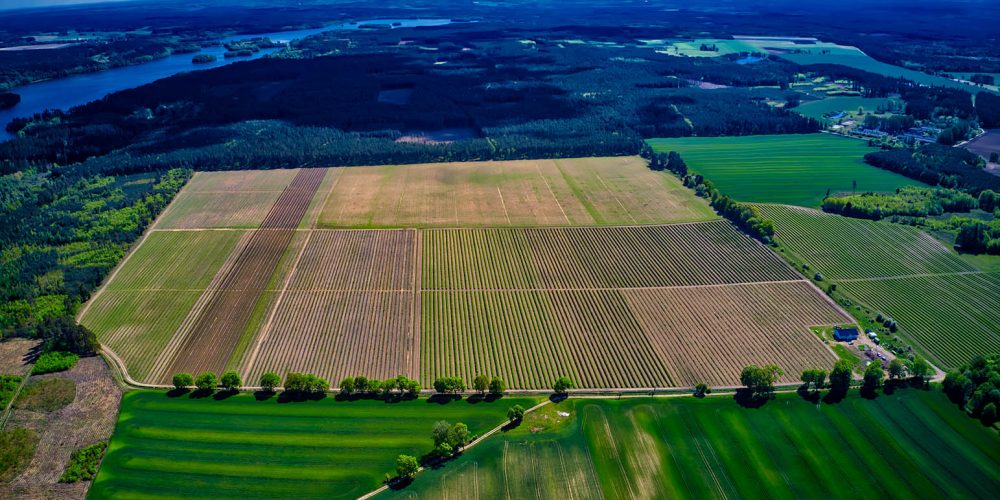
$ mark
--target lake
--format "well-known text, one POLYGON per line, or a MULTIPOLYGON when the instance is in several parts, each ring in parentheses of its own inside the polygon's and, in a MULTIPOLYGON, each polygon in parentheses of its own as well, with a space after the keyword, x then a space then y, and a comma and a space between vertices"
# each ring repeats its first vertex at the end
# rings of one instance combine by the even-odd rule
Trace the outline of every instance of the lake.
MULTIPOLYGON (((96 100, 114 92, 136 87, 183 72, 209 69, 237 62, 260 58, 279 50, 275 48, 262 50, 250 56, 226 59, 222 56, 227 50, 221 45, 205 48, 196 54, 209 54, 217 57, 215 62, 196 64, 191 61, 195 53, 176 54, 147 63, 110 69, 94 73, 81 74, 17 87, 10 90, 21 96, 21 101, 15 108, 0 111, 0 140, 13 137, 2 128, 14 118, 28 116, 49 109, 60 109, 64 110, 96 100)), ((259 37, 269 37, 272 41, 288 42, 328 31, 343 30, 359 30, 359 26, 367 24, 390 25, 394 28, 447 25, 453 21, 447 19, 380 19, 334 24, 320 28, 281 32, 237 35, 225 38, 221 42, 259 37)))

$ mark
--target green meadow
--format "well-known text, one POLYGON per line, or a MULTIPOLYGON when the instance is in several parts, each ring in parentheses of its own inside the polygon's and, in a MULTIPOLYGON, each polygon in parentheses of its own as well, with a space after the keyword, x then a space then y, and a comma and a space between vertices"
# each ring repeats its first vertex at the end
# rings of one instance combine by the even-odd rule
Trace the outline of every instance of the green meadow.
POLYGON ((849 113, 857 113, 859 108, 863 108, 865 112, 874 112, 881 106, 888 106, 891 100, 887 98, 871 98, 851 96, 834 96, 817 100, 804 102, 791 110, 803 115, 822 121, 826 120, 824 114, 845 111, 849 113))
POLYGON ((379 487, 386 474, 394 470, 396 456, 403 453, 419 457, 432 449, 431 427, 437 420, 466 423, 475 435, 504 422, 507 409, 516 403, 528 408, 536 401, 523 398, 505 398, 491 402, 452 401, 442 404, 423 399, 393 403, 372 400, 336 401, 332 398, 313 401, 279 403, 275 397, 260 402, 247 393, 220 400, 211 397, 192 399, 186 395, 172 399, 161 391, 131 391, 124 396, 118 423, 106 456, 90 492, 90 498, 355 498, 379 487))
POLYGON ((490 439, 441 468, 420 474, 407 488, 384 495, 411 498, 767 498, 982 498, 994 496, 1000 485, 1000 439, 997 432, 964 415, 938 390, 901 389, 868 401, 853 391, 841 403, 810 403, 793 394, 783 394, 756 410, 739 407, 730 396, 659 399, 569 399, 530 416, 516 429, 490 439))
POLYGON ((804 134, 800 135, 784 135, 725 137, 659 138, 647 141, 655 151, 664 152, 673 150, 680 153, 691 171, 702 175, 713 183, 724 193, 740 201, 796 205, 810 207, 819 207, 826 193, 851 192, 855 181, 857 191, 888 192, 902 186, 923 184, 897 174, 869 166, 863 162, 864 153, 873 151, 864 141, 825 134, 804 134))

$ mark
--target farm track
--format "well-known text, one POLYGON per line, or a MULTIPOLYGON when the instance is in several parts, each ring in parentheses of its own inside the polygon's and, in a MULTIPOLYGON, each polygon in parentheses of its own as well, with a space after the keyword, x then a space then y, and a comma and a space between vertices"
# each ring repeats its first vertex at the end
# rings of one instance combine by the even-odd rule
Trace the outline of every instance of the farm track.
POLYGON ((251 233, 232 266, 226 268, 218 279, 218 290, 205 292, 210 295, 203 308, 198 311, 188 331, 179 333, 182 337, 172 352, 164 353, 170 360, 160 365, 167 368, 154 374, 153 380, 164 382, 174 373, 182 372, 221 371, 226 365, 239 339, 243 334, 252 312, 270 279, 326 173, 326 169, 301 169, 281 194, 262 222, 259 230, 251 233))

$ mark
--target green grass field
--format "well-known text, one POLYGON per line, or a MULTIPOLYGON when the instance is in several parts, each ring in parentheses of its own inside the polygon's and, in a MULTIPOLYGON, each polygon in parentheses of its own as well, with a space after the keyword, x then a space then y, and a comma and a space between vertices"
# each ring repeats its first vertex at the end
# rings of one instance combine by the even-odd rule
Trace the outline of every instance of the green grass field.
POLYGON ((536 401, 522 398, 504 398, 496 402, 471 404, 465 400, 439 404, 423 399, 392 404, 379 401, 339 402, 329 398, 318 401, 278 403, 274 398, 258 402, 252 395, 243 394, 220 401, 213 399, 168 398, 163 392, 135 391, 125 394, 118 423, 99 474, 91 488, 89 498, 354 498, 379 487, 386 473, 393 471, 397 454, 423 455, 433 447, 429 432, 435 421, 465 422, 473 433, 481 433, 503 422, 507 408, 517 403, 527 408, 536 401))
POLYGON ((855 113, 862 107, 867 112, 871 112, 877 110, 880 105, 887 106, 891 99, 884 98, 871 98, 847 96, 836 96, 813 101, 804 102, 792 110, 804 116, 810 117, 821 121, 825 120, 824 114, 844 111, 855 113))
POLYGON ((974 354, 1000 351, 1000 275, 979 269, 929 235, 911 226, 843 217, 804 208, 764 205, 761 209, 765 216, 774 220, 780 249, 795 262, 809 264, 809 273, 821 273, 826 283, 835 282, 840 292, 852 299, 893 318, 898 322, 900 333, 933 362, 943 368, 955 368, 967 362, 974 354))
POLYGON ((902 186, 923 184, 897 174, 871 167, 863 162, 864 154, 873 150, 863 141, 823 134, 733 137, 675 138, 651 139, 647 141, 657 152, 678 151, 692 171, 703 175, 724 193, 740 201, 789 204, 817 208, 828 190, 832 193, 852 191, 852 182, 857 181, 857 191, 892 191, 902 186))
POLYGON ((597 400, 573 399, 547 407, 540 415, 530 415, 518 429, 490 439, 444 467, 421 474, 408 488, 383 495, 411 498, 734 498, 831 498, 896 497, 982 498, 993 496, 1000 486, 1000 439, 997 432, 964 415, 939 392, 907 389, 866 401, 854 392, 836 405, 807 403, 796 395, 780 395, 760 409, 744 409, 727 396, 709 398, 597 400))

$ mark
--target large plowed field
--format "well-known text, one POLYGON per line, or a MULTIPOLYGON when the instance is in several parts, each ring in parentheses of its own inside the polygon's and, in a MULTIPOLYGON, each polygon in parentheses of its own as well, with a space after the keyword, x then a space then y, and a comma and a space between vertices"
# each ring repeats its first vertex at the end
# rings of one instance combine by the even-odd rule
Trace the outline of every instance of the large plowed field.
POLYGON ((458 375, 470 380, 479 373, 503 377, 512 388, 544 389, 559 375, 569 375, 585 388, 655 388, 695 384, 734 385, 743 364, 777 362, 791 375, 804 368, 830 366, 836 358, 807 327, 852 321, 766 247, 746 237, 724 220, 668 224, 649 224, 702 213, 702 201, 674 188, 671 177, 646 170, 634 159, 580 159, 543 162, 514 162, 376 169, 372 168, 199 174, 171 206, 106 287, 87 306, 80 317, 123 362, 134 379, 165 384, 175 372, 236 369, 252 384, 264 371, 314 373, 335 382, 349 374, 385 378, 405 373, 429 387, 437 376, 458 375), (480 216, 486 205, 453 207, 461 220, 442 218, 441 224, 517 226, 519 220, 525 227, 378 229, 326 229, 324 225, 392 226, 405 222, 405 209, 419 219, 440 208, 440 197, 460 198, 486 184, 508 203, 502 223, 480 216), (250 216, 241 205, 212 204, 214 213, 179 210, 201 196, 279 192, 250 216), (371 176, 402 186, 399 191, 367 193, 358 190, 373 183, 371 176), (529 193, 547 193, 556 204, 524 206, 529 193), (431 179, 434 186, 412 207, 408 197, 431 179), (551 210, 564 214, 563 223, 552 223, 551 210), (442 182, 456 185, 453 191, 438 191, 442 182), (238 229, 237 218, 255 229, 238 229))

